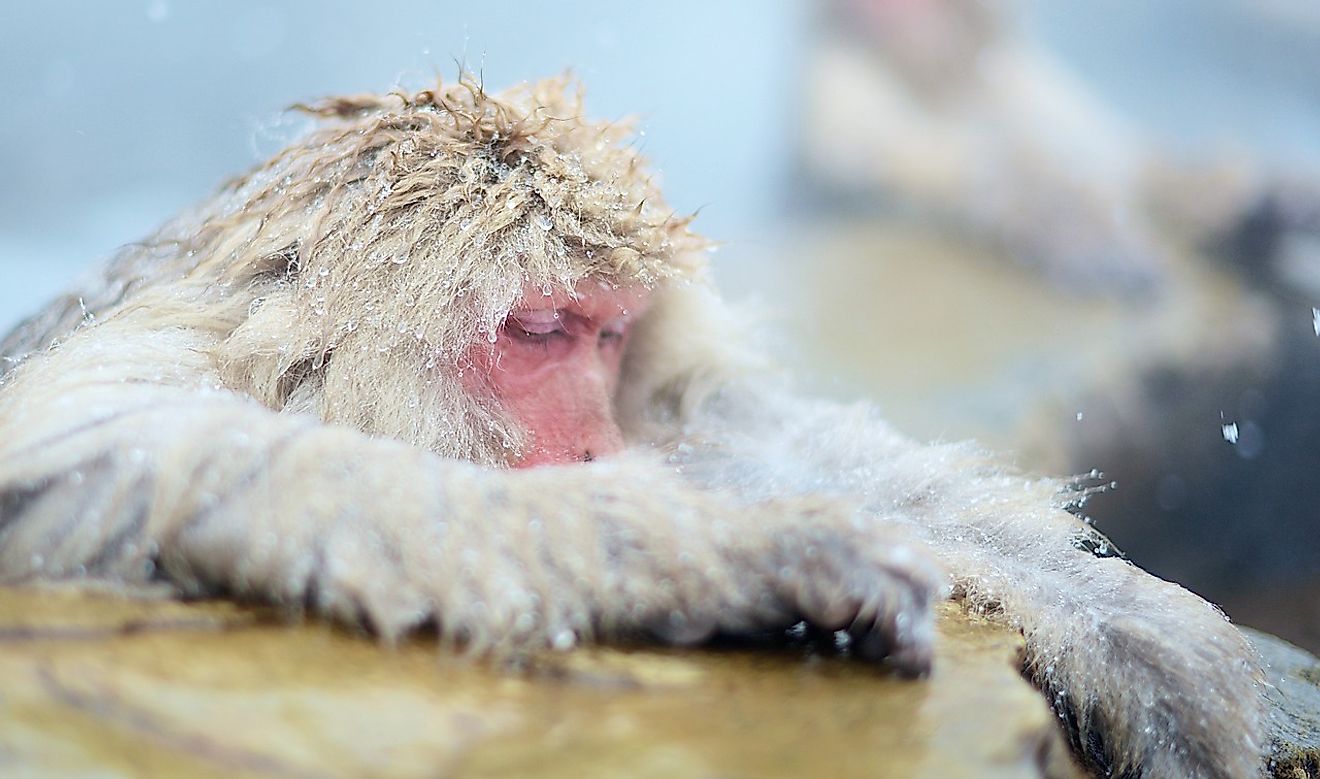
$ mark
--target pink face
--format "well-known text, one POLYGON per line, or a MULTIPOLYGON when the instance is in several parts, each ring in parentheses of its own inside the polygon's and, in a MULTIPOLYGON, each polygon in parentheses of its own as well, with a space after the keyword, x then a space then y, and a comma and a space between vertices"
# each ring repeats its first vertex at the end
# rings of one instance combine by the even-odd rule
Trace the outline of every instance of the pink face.
POLYGON ((615 289, 605 283, 588 280, 579 284, 574 298, 560 291, 546 297, 539 287, 529 287, 501 326, 496 342, 475 344, 468 356, 476 369, 486 375, 500 405, 526 432, 529 438, 522 457, 513 463, 514 467, 589 461, 618 452, 624 443, 613 413, 613 399, 631 324, 647 306, 647 291, 635 287, 615 289))

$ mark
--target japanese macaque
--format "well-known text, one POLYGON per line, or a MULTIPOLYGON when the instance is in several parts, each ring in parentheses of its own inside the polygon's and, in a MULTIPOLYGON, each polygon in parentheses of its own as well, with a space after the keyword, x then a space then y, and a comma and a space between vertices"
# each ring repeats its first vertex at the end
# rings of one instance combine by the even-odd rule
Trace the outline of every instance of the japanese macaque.
POLYGON ((667 208, 621 124, 588 122, 568 85, 556 79, 493 95, 464 80, 413 94, 344 97, 306 106, 318 128, 141 244, 128 247, 82 292, 56 301, 9 336, 2 349, 12 360, 0 390, 0 582, 94 580, 128 587, 162 583, 184 597, 226 594, 361 624, 387 641, 421 630, 479 652, 512 653, 641 635, 680 644, 807 623, 823 631, 848 631, 852 653, 916 676, 930 667, 935 600, 949 597, 1025 633, 1024 672, 1045 692, 1083 756, 1115 774, 1239 778, 1260 773, 1266 748, 1257 661, 1242 635, 1210 604, 1123 561, 1071 508, 1082 495, 1067 482, 1019 475, 969 445, 920 446, 896 434, 870 407, 803 400, 778 384, 740 337, 744 326, 716 294, 706 271, 706 243, 667 208))
MULTIPOLYGON (((1068 289, 1157 291, 1165 283, 1177 244, 1184 240, 1219 247, 1245 228, 1260 228, 1262 217, 1275 219, 1265 234, 1279 239, 1298 234, 1312 246, 1320 195, 1314 186, 1280 176, 1257 161, 1211 155, 1203 160, 1161 147, 1027 36, 1015 18, 1014 3, 1001 0, 828 0, 818 5, 816 41, 805 64, 801 191, 860 202, 874 201, 964 232, 1023 263, 1048 280, 1068 289)), ((1253 251, 1250 262, 1265 262, 1265 252, 1253 251)))

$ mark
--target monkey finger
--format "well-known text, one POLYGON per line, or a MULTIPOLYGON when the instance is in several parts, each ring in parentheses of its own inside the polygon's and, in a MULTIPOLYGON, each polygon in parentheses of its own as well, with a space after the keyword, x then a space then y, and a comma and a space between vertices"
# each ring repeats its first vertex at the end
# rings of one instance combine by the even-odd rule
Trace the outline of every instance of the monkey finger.
POLYGON ((812 627, 825 631, 847 630, 852 639, 853 650, 859 657, 871 661, 883 661, 905 676, 918 676, 930 672, 933 638, 933 612, 931 606, 936 589, 933 583, 918 570, 881 568, 857 568, 845 577, 850 580, 846 586, 832 586, 828 580, 813 579, 796 582, 789 599, 798 612, 812 627))
POLYGON ((650 622, 645 626, 645 632, 661 642, 677 646, 693 646, 708 640, 717 632, 718 624, 713 613, 700 614, 674 610, 664 617, 650 622))
POLYGON ((933 614, 925 597, 915 597, 912 590, 899 589, 892 592, 889 598, 869 602, 847 630, 852 639, 853 652, 862 659, 874 662, 882 662, 904 677, 920 677, 930 673, 933 656, 933 614))
POLYGON ((882 621, 868 626, 850 629, 849 633, 853 638, 852 649, 857 656, 868 661, 882 663, 891 668, 901 676, 910 678, 923 677, 930 673, 933 661, 933 645, 931 641, 923 639, 916 640, 902 636, 900 631, 896 630, 891 622, 882 621))

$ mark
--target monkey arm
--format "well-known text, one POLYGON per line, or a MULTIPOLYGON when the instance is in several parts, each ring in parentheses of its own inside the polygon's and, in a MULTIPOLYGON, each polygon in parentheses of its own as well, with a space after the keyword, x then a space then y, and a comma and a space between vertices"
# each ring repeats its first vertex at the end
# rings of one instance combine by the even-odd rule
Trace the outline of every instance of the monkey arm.
POLYGON ((852 626, 861 652, 888 656, 901 671, 920 672, 930 663, 931 598, 943 583, 937 568, 893 533, 883 537, 858 530, 856 512, 822 500, 781 500, 749 505, 683 483, 667 468, 645 458, 519 471, 486 469, 300 416, 282 415, 212 385, 201 346, 181 330, 119 337, 105 324, 26 364, 0 399, 0 581, 93 578, 133 583, 164 580, 188 595, 229 593, 365 624, 388 640, 425 624, 478 650, 571 645, 582 638, 644 632, 683 644, 713 633, 785 627, 804 617, 828 629, 852 626))
POLYGON ((906 508, 895 511, 893 495, 880 480, 871 489, 869 509, 881 521, 915 522, 928 528, 928 546, 954 574, 954 592, 969 608, 1021 628, 1027 641, 1023 671, 1046 693, 1082 754, 1117 775, 1211 777, 1254 777, 1260 773, 1265 746, 1260 672, 1254 651, 1220 611, 1183 588, 1150 575, 1124 560, 1084 522, 1064 510, 1058 482, 1027 479, 996 467, 985 458, 957 447, 924 448, 906 445, 880 459, 893 471, 906 508), (934 500, 910 500, 920 495, 936 495, 934 500))
POLYGON ((953 576, 954 595, 974 611, 1021 628, 1027 641, 1024 672, 1047 693, 1083 755, 1117 775, 1211 777, 1258 776, 1265 746, 1258 660, 1240 633, 1214 607, 1184 589, 1150 575, 1118 557, 1089 526, 1063 509, 1069 498, 1059 482, 1024 477, 997 465, 983 453, 964 445, 920 446, 894 433, 872 409, 806 400, 743 386, 719 396, 689 429, 705 430, 680 465, 700 483, 739 483, 752 500, 779 494, 815 493, 859 498, 875 526, 900 526, 923 541, 953 576), (699 440, 735 443, 704 450, 699 440))

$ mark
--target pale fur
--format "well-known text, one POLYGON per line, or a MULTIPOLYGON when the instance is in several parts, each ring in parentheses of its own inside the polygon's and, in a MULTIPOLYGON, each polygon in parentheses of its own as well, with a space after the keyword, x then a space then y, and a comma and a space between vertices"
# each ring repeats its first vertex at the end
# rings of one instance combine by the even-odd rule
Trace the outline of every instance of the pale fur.
POLYGON ((803 166, 828 189, 882 196, 889 203, 940 222, 942 230, 961 230, 1026 264, 1051 281, 1085 289, 1137 288, 1148 292, 1165 279, 1168 251, 1149 220, 1144 202, 1147 168, 1153 155, 1142 135, 1022 32, 1009 3, 926 0, 918 4, 888 4, 882 21, 868 21, 857 9, 880 6, 845 1, 820 3, 826 17, 816 46, 808 53, 805 82, 813 86, 803 94, 803 166))
POLYGON ((645 633, 680 642, 807 621, 853 632, 856 651, 919 673, 931 661, 932 600, 952 594, 977 611, 1021 628, 1027 639, 1026 673, 1047 692, 1085 756, 1120 773, 1145 776, 1248 777, 1261 771, 1263 717, 1255 655, 1213 606, 1116 558, 1095 556, 1095 532, 1065 510, 1073 494, 1061 483, 1016 475, 969 446, 919 446, 893 433, 872 409, 799 399, 778 387, 737 337, 741 325, 703 277, 704 243, 667 210, 618 125, 588 123, 560 80, 494 96, 465 81, 412 95, 348 98, 319 104, 322 127, 149 241, 124 251, 84 293, 58 301, 10 335, 3 350, 15 360, 0 389, 0 582, 79 578, 137 584, 164 580, 184 594, 230 593, 365 624, 389 640, 425 625, 472 651, 514 651, 645 633), (656 303, 636 327, 615 406, 632 451, 609 461, 514 472, 502 466, 527 440, 487 393, 464 390, 464 350, 495 330, 527 286, 569 290, 585 280, 652 286, 656 303))

